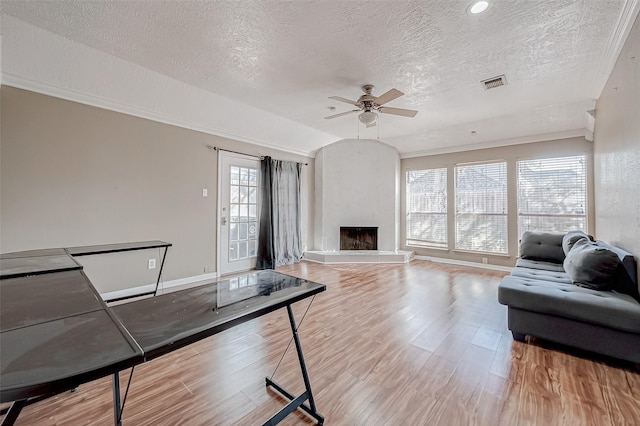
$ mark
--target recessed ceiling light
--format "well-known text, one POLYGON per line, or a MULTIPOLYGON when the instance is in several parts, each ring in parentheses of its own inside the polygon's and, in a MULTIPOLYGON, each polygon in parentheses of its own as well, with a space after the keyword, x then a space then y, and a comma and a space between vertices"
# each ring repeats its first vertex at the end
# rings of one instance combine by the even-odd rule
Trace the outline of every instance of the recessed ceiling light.
POLYGON ((484 12, 489 6, 489 2, 484 0, 480 1, 477 1, 472 4, 471 5, 468 9, 468 13, 473 14, 478 14, 484 12))

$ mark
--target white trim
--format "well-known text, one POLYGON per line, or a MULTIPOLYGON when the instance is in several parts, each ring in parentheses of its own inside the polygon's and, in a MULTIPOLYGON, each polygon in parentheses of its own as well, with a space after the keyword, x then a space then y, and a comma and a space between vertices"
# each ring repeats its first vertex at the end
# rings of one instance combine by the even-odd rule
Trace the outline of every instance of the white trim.
POLYGON ((66 88, 56 86, 22 77, 3 71, 0 75, 0 79, 3 85, 9 86, 79 103, 96 107, 179 127, 252 144, 280 151, 296 154, 311 158, 314 151, 305 151, 266 142, 262 140, 229 133, 203 123, 181 119, 175 116, 161 113, 132 105, 66 88))
MULTIPOLYGON (((154 291, 156 284, 149 284, 110 292, 101 293, 101 297, 105 300, 109 300, 128 297, 134 297, 137 295, 154 291)), ((216 280, 219 276, 217 272, 213 272, 205 274, 162 282, 158 287, 160 293, 165 289, 190 284, 201 281, 210 280, 216 280)))
POLYGON ((598 99, 602 93, 607 82, 611 74, 636 19, 640 12, 640 0, 625 0, 619 17, 613 32, 600 59, 591 90, 593 98, 598 99))
POLYGON ((484 264, 475 262, 465 261, 443 258, 427 256, 417 255, 413 258, 419 260, 424 260, 442 263, 473 267, 478 268, 494 270, 510 272, 514 268, 504 266, 488 264, 484 264))
POLYGON ((484 142, 475 144, 471 144, 419 151, 401 154, 401 159, 452 153, 471 151, 481 149, 505 147, 506 146, 546 141, 563 139, 575 137, 587 137, 587 130, 583 128, 570 130, 534 135, 520 137, 520 138, 497 140, 484 142))
POLYGON ((221 249, 220 251, 221 243, 221 221, 222 197, 221 193, 222 189, 222 161, 224 155, 228 154, 228 151, 221 155, 221 150, 216 150, 217 160, 217 173, 216 180, 217 188, 216 211, 216 264, 218 269, 220 269, 221 259, 221 249))

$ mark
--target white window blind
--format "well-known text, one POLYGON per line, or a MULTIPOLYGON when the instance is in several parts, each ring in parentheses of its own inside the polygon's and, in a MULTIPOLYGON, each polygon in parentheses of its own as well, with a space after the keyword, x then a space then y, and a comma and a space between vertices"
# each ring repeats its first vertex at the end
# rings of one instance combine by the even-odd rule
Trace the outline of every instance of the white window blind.
POLYGON ((447 247, 447 168, 438 168, 436 169, 407 171, 406 180, 406 210, 407 214, 406 225, 406 245, 412 245, 434 247, 447 247))
POLYGON ((477 251, 492 253, 507 253, 508 232, 507 227, 507 171, 506 162, 489 163, 455 166, 456 234, 455 249, 477 251))
POLYGON ((518 219, 519 237, 527 230, 547 232, 565 232, 577 229, 587 232, 587 215, 586 159, 584 155, 533 160, 522 160, 517 162, 518 176, 518 219))

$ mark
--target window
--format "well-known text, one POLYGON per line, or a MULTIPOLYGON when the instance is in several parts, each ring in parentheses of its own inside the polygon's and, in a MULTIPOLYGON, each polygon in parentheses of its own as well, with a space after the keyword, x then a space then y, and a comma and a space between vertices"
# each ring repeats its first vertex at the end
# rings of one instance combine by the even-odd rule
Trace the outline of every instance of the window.
POLYGON ((518 176, 518 227, 520 237, 526 230, 549 232, 564 232, 577 229, 587 232, 586 199, 587 195, 586 182, 586 159, 584 155, 534 160, 523 160, 517 162, 518 176))
POLYGON ((256 256, 258 219, 257 212, 257 196, 258 192, 257 183, 258 170, 253 168, 230 166, 230 204, 229 245, 229 260, 234 261, 256 256))
POLYGON ((471 165, 460 165, 455 167, 455 189, 456 211, 455 217, 456 231, 455 249, 493 253, 507 254, 507 171, 506 162, 497 162, 471 165))
POLYGON ((441 168, 437 169, 407 171, 406 178, 406 209, 407 213, 406 228, 406 245, 447 248, 447 168, 441 168))

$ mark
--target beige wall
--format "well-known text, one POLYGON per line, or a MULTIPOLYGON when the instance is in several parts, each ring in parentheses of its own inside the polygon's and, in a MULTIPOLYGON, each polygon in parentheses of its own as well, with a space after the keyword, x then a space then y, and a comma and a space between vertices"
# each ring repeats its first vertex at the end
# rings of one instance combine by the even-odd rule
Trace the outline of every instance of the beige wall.
POLYGON ((597 103, 594 139, 596 217, 597 237, 630 251, 636 258, 640 257, 640 18, 637 18, 609 79, 597 103))
MULTIPOLYGON (((448 206, 454 206, 454 196, 453 167, 457 164, 502 160, 507 162, 508 184, 508 231, 509 235, 508 246, 508 255, 492 255, 457 251, 453 249, 455 222, 451 209, 448 217, 449 249, 432 249, 405 245, 406 230, 404 220, 402 224, 401 237, 402 248, 406 250, 413 250, 417 255, 421 255, 481 263, 483 256, 487 258, 489 264, 504 266, 513 266, 518 255, 517 214, 517 205, 516 200, 517 194, 516 161, 522 159, 546 158, 553 157, 586 154, 587 158, 588 182, 588 199, 593 201, 593 144, 582 138, 570 138, 561 140, 515 145, 498 148, 485 149, 421 157, 403 159, 401 163, 402 177, 403 181, 401 199, 402 217, 406 217, 406 200, 404 190, 406 186, 406 171, 415 170, 446 167, 448 171, 448 206)), ((588 208, 589 233, 595 233, 594 207, 593 203, 589 203, 588 208)))
MULTIPOLYGON (((165 280, 186 278, 216 271, 217 152, 207 147, 214 146, 253 155, 270 155, 275 158, 310 163, 303 170, 303 243, 313 241, 313 159, 261 147, 14 88, 2 85, 1 96, 0 253, 39 248, 100 244, 158 239, 171 242, 164 275, 165 280), (202 197, 202 188, 208 188, 209 197, 202 197)), ((146 271, 146 261, 140 259, 134 263, 142 263, 146 271)), ((103 292, 120 288, 99 288, 103 292)))

